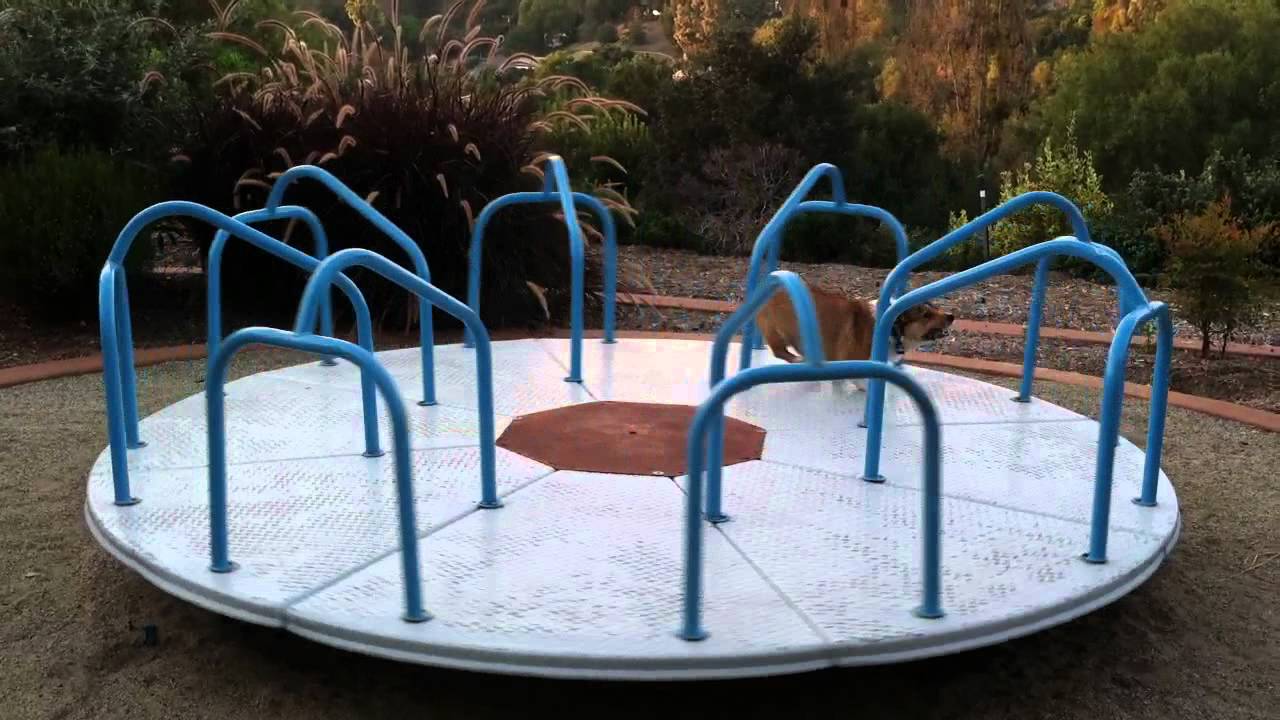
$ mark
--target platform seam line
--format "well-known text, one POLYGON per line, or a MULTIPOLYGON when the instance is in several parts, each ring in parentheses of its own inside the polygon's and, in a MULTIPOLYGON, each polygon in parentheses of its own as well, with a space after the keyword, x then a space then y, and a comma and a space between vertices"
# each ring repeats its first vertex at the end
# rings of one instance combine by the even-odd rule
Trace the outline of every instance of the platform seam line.
MULTIPOLYGON (((398 545, 339 574, 330 580, 321 583, 315 587, 283 600, 280 605, 282 617, 287 617, 292 608, 319 593, 329 589, 343 581, 400 551, 398 545)), ((478 512, 486 511, 474 505, 468 509, 463 511, 433 527, 418 534, 416 539, 423 540, 478 512)), ((532 478, 499 497, 506 498, 555 473, 555 468, 550 471, 532 478)))
MULTIPOLYGON (((835 653, 835 641, 814 621, 799 607, 797 603, 774 582, 745 552, 724 530, 721 525, 713 525, 712 529, 720 534, 735 552, 785 604, 789 608, 826 644, 822 654, 833 663, 838 662, 838 657, 835 653)), ((678 491, 687 497, 687 489, 681 486, 676 477, 670 478, 678 491)), ((688 478, 686 474, 682 477, 688 478)))
MULTIPOLYGON (((944 499, 996 508, 1036 517, 1058 520, 1086 527, 1090 524, 1088 520, 1081 520, 1062 515, 1053 514, 1006 505, 997 502, 951 495, 945 491, 945 475, 943 489, 941 495, 944 499)), ((783 467, 787 467, 831 475, 850 480, 861 481, 859 475, 847 475, 826 469, 773 460, 761 459, 757 462, 783 467)), ((1111 530, 1123 532, 1160 541, 1164 539, 1157 534, 1141 530, 1124 527, 1113 526, 1111 530)), ((884 486, 918 494, 924 492, 921 488, 899 485, 895 485, 890 481, 884 486)))
POLYGON ((827 646, 824 650, 824 655, 828 655, 833 662, 838 661, 835 648, 836 641, 832 638, 813 620, 801 609, 797 603, 772 580, 745 552, 721 526, 717 525, 712 528, 718 532, 743 560, 784 602, 827 646))

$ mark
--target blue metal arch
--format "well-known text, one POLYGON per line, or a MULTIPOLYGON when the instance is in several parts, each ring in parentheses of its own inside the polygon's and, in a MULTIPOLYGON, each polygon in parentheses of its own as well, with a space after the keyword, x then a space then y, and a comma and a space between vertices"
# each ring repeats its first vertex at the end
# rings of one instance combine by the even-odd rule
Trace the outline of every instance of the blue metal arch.
MULTIPOLYGON (((1092 246, 1090 233, 1083 215, 1077 206, 1060 194, 1043 191, 1033 191, 1018 196, 998 206, 938 239, 898 263, 883 283, 877 308, 877 316, 881 315, 891 302, 904 291, 910 273, 925 264, 940 257, 953 247, 973 237, 979 232, 1009 216, 1034 206, 1047 205, 1061 210, 1070 222, 1075 239, 1092 246)), ((1047 292, 1048 275, 1052 258, 1046 257, 1037 264, 1033 285, 1032 301, 1028 316, 1022 379, 1018 400, 1022 402, 1030 402, 1045 296, 1047 292)))
MULTIPOLYGON (((791 301, 800 334, 803 354, 805 363, 814 367, 821 366, 825 360, 816 313, 811 296, 804 282, 793 271, 772 271, 738 309, 729 317, 718 331, 712 346, 709 381, 713 390, 725 378, 729 343, 740 328, 751 321, 768 300, 779 290, 786 292, 791 301)), ((715 524, 730 519, 721 509, 721 484, 724 424, 722 416, 713 423, 711 437, 707 484, 708 488, 706 518, 715 524)))
MULTIPOLYGON (((879 313, 873 340, 871 361, 887 362, 892 324, 908 309, 956 290, 1031 263, 1041 263, 1060 255, 1075 257, 1094 264, 1112 277, 1116 284, 1124 317, 1113 340, 1104 383, 1104 397, 1099 433, 1099 452, 1095 483, 1095 501, 1090 533, 1090 551, 1086 557, 1092 562, 1104 562, 1114 455, 1123 390, 1124 367, 1130 341, 1136 328, 1152 318, 1158 322, 1158 345, 1152 392, 1152 402, 1142 504, 1154 504, 1162 441, 1151 442, 1152 437, 1163 437, 1172 341, 1172 327, 1167 307, 1162 303, 1150 303, 1125 264, 1112 249, 1068 237, 1061 237, 1019 250, 911 291, 893 301, 879 313)), ((869 382, 867 393, 867 446, 863 478, 872 482, 883 482, 879 467, 883 431, 884 385, 878 382, 869 382)))
MULTIPOLYGON (((116 505, 131 505, 138 501, 130 494, 127 450, 145 446, 139 437, 136 391, 136 376, 127 286, 123 262, 136 238, 147 226, 164 219, 182 217, 209 224, 303 268, 313 268, 318 261, 242 222, 199 204, 183 201, 169 201, 152 206, 135 215, 120 232, 99 277, 99 315, 107 421, 116 505)), ((362 316, 367 318, 367 309, 362 296, 348 279, 344 278, 337 283, 355 304, 358 322, 362 316)))
MULTIPOLYGON (((609 345, 615 343, 617 255, 616 224, 610 211, 599 199, 586 193, 574 192, 572 196, 575 202, 580 203, 592 211, 601 222, 604 241, 604 342, 609 345)), ((477 220, 471 242, 469 260, 468 305, 478 312, 480 303, 481 268, 484 234, 488 224, 500 209, 521 204, 538 204, 556 202, 560 200, 558 193, 538 192, 521 192, 501 196, 485 206, 477 220)), ((473 343, 468 335, 464 342, 469 348, 473 343)))
MULTIPOLYGON (((776 271, 779 266, 783 230, 798 213, 818 213, 870 217, 886 224, 894 237, 897 256, 899 263, 908 257, 909 245, 905 229, 897 218, 883 208, 847 202, 842 178, 838 168, 829 164, 821 164, 812 168, 761 232, 754 246, 747 278, 746 295, 750 295, 765 272, 776 271), (831 182, 833 201, 805 200, 809 194, 824 178, 831 182)), ((750 368, 752 350, 762 347, 757 329, 753 320, 745 326, 740 358, 740 369, 750 368)))
POLYGON ((477 339, 477 363, 482 495, 479 507, 494 508, 502 506, 496 491, 496 456, 492 379, 492 354, 489 334, 477 314, 464 304, 379 254, 363 249, 347 249, 334 254, 318 265, 307 284, 300 302, 294 332, 304 333, 314 326, 320 306, 331 285, 342 277, 341 271, 354 266, 365 267, 412 292, 429 305, 437 307, 463 322, 477 339))
MULTIPOLYGON (((616 227, 611 214, 599 200, 585 193, 573 192, 565 163, 559 156, 551 155, 546 161, 550 171, 544 173, 544 186, 542 192, 523 192, 504 195, 485 205, 476 221, 470 245, 467 303, 472 310, 479 314, 481 273, 484 231, 500 209, 520 204, 559 202, 568 232, 571 261, 571 336, 570 371, 566 381, 581 383, 585 271, 585 242, 578 219, 575 202, 581 202, 593 211, 600 219, 605 240, 604 343, 614 343, 616 280, 616 227)), ((464 338, 464 344, 469 347, 474 343, 469 330, 464 338)))
POLYGON ((363 375, 371 377, 388 408, 392 426, 401 557, 405 598, 405 621, 422 622, 431 619, 423 607, 408 426, 405 407, 394 380, 369 351, 339 339, 297 334, 271 328, 255 327, 240 330, 229 336, 211 360, 206 393, 208 428, 211 571, 218 573, 230 573, 238 567, 230 560, 228 540, 225 409, 224 389, 228 364, 237 351, 250 344, 262 344, 302 351, 320 355, 341 357, 360 367, 363 375))
MULTIPOLYGON (((221 280, 222 259, 230 233, 218 229, 208 251, 206 267, 207 285, 207 342, 208 356, 212 359, 222 338, 221 308, 222 284, 221 280)), ((322 261, 328 254, 328 244, 327 235, 318 217, 308 209, 297 206, 282 206, 273 212, 262 210, 250 211, 237 214, 234 219, 247 224, 285 220, 298 220, 306 225, 312 237, 315 248, 313 256, 322 261)), ((327 299, 321 314, 319 335, 334 336, 334 329, 331 305, 327 299)), ((291 263, 290 257, 269 250, 275 256, 291 263)), ((290 247, 281 240, 278 247, 290 247)), ((306 270, 314 269, 293 263, 306 270)))
MULTIPOLYGON (((277 178, 268 197, 265 210, 274 211, 278 209, 289 186, 303 179, 308 179, 318 182, 327 188, 341 201, 360 215, 404 250, 409 256, 416 274, 426 283, 431 283, 430 273, 423 250, 414 240, 385 216, 330 173, 316 166, 302 165, 292 167, 277 178)), ((422 356, 422 405, 432 405, 436 404, 434 369, 434 343, 433 322, 430 304, 420 297, 419 305, 420 325, 420 341, 422 356)))
MULTIPOLYGON (((937 411, 923 388, 905 372, 888 364, 869 361, 843 361, 815 365, 775 365, 745 370, 718 384, 709 398, 700 405, 689 431, 687 445, 688 472, 685 531, 683 622, 678 634, 687 641, 706 639, 707 633, 701 624, 702 566, 702 526, 701 522, 703 461, 707 456, 707 434, 714 434, 723 423, 724 404, 735 395, 761 384, 865 378, 875 378, 898 385, 916 402, 924 421, 924 484, 922 496, 922 601, 915 614, 924 618, 941 618, 944 614, 941 604, 941 434, 937 411)), ((720 464, 721 458, 711 456, 708 469, 720 464)))

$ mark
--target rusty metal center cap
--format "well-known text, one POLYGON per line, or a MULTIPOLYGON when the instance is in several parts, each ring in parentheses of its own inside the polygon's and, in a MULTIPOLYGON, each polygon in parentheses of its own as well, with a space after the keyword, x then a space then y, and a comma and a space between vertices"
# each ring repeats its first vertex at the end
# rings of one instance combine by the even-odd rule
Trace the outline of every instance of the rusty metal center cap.
MULTIPOLYGON (((516 417, 497 442, 499 446, 560 470, 570 470, 631 475, 679 476, 685 474, 687 434, 696 410, 695 406, 623 402, 592 402, 516 417)), ((766 433, 764 429, 736 419, 725 418, 724 465, 730 465, 760 458, 766 433)))

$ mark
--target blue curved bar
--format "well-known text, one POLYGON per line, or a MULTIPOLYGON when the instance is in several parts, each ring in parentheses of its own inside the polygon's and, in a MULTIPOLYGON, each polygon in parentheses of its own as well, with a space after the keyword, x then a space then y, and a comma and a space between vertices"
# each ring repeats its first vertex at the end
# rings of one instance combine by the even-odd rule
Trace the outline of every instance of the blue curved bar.
POLYGON ((405 598, 405 621, 422 622, 431 619, 423 607, 420 575, 411 460, 406 411, 394 380, 368 350, 338 339, 296 334, 271 328, 255 327, 240 330, 229 336, 221 346, 211 362, 206 395, 208 426, 211 571, 228 574, 237 568, 230 560, 228 535, 224 389, 228 364, 235 353, 248 344, 262 344, 303 351, 318 355, 341 357, 359 366, 363 374, 372 377, 387 406, 392 426, 401 556, 405 598))
MULTIPOLYGON (((712 346, 710 376, 710 387, 715 388, 725 377, 729 344, 736 332, 744 325, 752 320, 760 309, 779 289, 788 293, 797 320, 805 363, 812 366, 821 366, 825 360, 816 314, 810 293, 802 280, 794 272, 778 270, 769 274, 764 281, 725 322, 718 332, 712 346)), ((713 422, 708 462, 708 488, 706 514, 708 521, 719 523, 730 519, 721 509, 721 479, 723 460, 723 415, 713 422)))
MULTIPOLYGON (((559 202, 568 232, 571 261, 571 349, 569 374, 565 381, 582 383, 581 366, 582 358, 585 255, 584 238, 577 217, 575 201, 584 201, 601 219, 605 236, 605 343, 613 343, 614 304, 616 289, 616 230, 611 215, 598 200, 586 194, 573 192, 564 161, 558 156, 552 155, 546 161, 550 171, 544 173, 544 186, 541 192, 512 193, 498 198, 485 206, 476 222, 469 255, 468 306, 478 314, 483 235, 485 229, 495 214, 503 208, 519 204, 559 202)), ((474 342, 469 330, 464 337, 464 342, 469 348, 474 342)))
MULTIPOLYGON (((218 229, 209 248, 206 267, 207 283, 207 342, 208 356, 212 359, 222 338, 221 309, 221 263, 227 241, 231 236, 225 231, 218 229)), ((280 220, 298 220, 306 225, 313 239, 315 247, 313 258, 324 259, 328 254, 327 235, 318 217, 306 208, 295 206, 282 206, 275 211, 257 210, 237 214, 234 219, 247 224, 280 220)), ((328 337, 334 336, 334 328, 330 301, 327 297, 321 314, 319 334, 328 337)), ((291 262, 291 258, 271 253, 287 262, 291 262)), ((313 268, 295 264, 307 271, 313 268)), ((279 241, 282 246, 289 247, 285 242, 279 241)))
POLYGON ((314 326, 321 303, 331 284, 342 277, 341 271, 354 266, 364 267, 409 290, 431 306, 435 306, 464 323, 477 339, 478 406, 480 430, 481 476, 482 496, 479 506, 483 508, 501 507, 496 488, 496 456, 492 379, 492 355, 489 335, 479 316, 464 304, 379 254, 363 249, 347 249, 334 254, 319 264, 306 286, 300 303, 295 325, 295 333, 305 333, 314 326))
MULTIPOLYGON (((750 295, 762 273, 777 270, 779 266, 783 231, 795 215, 806 213, 817 213, 867 217, 885 224, 893 235, 898 262, 908 258, 909 244, 905 228, 895 216, 880 207, 846 202, 846 195, 839 171, 834 166, 823 164, 813 168, 758 236, 747 278, 746 294, 750 295), (822 178, 830 178, 834 201, 817 201, 803 199, 822 178)), ((744 332, 740 358, 740 369, 750 368, 752 350, 763 347, 757 328, 753 322, 747 325, 744 332)))
MULTIPOLYGON (((938 239, 898 263, 882 284, 877 310, 878 317, 904 289, 910 273, 921 266, 944 255, 951 248, 973 237, 979 232, 1009 216, 1034 206, 1046 205, 1060 209, 1068 218, 1075 240, 1091 245, 1091 238, 1084 216, 1077 206, 1060 194, 1043 191, 1033 191, 1018 196, 998 206, 938 239)), ((1044 300, 1047 291, 1048 275, 1052 258, 1046 257, 1037 265, 1024 349, 1023 375, 1018 400, 1029 403, 1037 353, 1044 300)), ((868 389, 878 383, 871 381, 868 389)))
MULTIPOLYGON (((115 499, 116 505, 131 505, 138 501, 130 495, 127 450, 143 446, 139 437, 136 397, 136 378, 127 288, 123 262, 137 236, 149 225, 163 219, 181 217, 206 223, 297 264, 314 263, 314 259, 241 222, 202 205, 185 201, 169 201, 152 206, 133 217, 118 236, 99 277, 99 314, 109 441, 115 499)), ((363 301, 358 292, 352 298, 357 304, 357 317, 363 301)), ((346 293, 355 290, 354 285, 339 283, 346 293)))
MULTIPOLYGON (((300 180, 309 179, 320 183, 408 253, 416 273, 426 284, 431 281, 428 265, 421 247, 402 230, 376 209, 330 173, 316 166, 300 165, 291 168, 277 178, 267 199, 265 211, 275 211, 279 208, 288 187, 300 180)), ((435 391, 433 321, 430 304, 420 297, 419 308, 423 394, 422 405, 432 405, 436 403, 435 391)))
POLYGON ((941 451, 940 427, 937 411, 923 388, 905 372, 888 364, 868 361, 843 361, 815 365, 773 365, 743 371, 717 385, 709 398, 700 405, 688 434, 687 449, 688 472, 685 531, 683 622, 678 635, 689 641, 705 639, 707 634, 701 623, 702 567, 702 526, 699 515, 702 504, 702 475, 707 436, 723 418, 724 405, 733 396, 758 385, 774 383, 805 382, 859 378, 877 378, 898 385, 915 401, 924 420, 924 472, 922 538, 922 603, 914 612, 924 618, 942 618, 940 545, 941 451))
POLYGON ((1130 344, 1137 329, 1153 319, 1157 322, 1157 349, 1152 385, 1143 483, 1140 497, 1134 499, 1135 504, 1148 507, 1156 506, 1160 465, 1166 416, 1173 330, 1169 308, 1163 302, 1152 302, 1128 313, 1118 325, 1109 351, 1104 380, 1089 548, 1084 558, 1090 563, 1104 563, 1106 559, 1114 461, 1124 394, 1125 374, 1130 344))
MULTIPOLYGON (((294 206, 283 206, 273 211, 261 210, 238 214, 234 219, 247 223, 287 219, 297 219, 307 223, 316 241, 318 259, 306 255, 277 239, 265 245, 255 238, 245 238, 254 246, 307 271, 313 271, 327 254, 327 244, 322 226, 315 214, 305 208, 294 206)), ((208 362, 210 366, 222 340, 221 312, 221 263, 226 244, 230 236, 225 230, 218 230, 210 247, 208 259, 207 334, 208 362)), ((358 344, 372 354, 374 350, 373 328, 370 312, 364 297, 351 280, 344 276, 336 283, 352 303, 356 318, 358 344)), ((367 373, 361 372, 363 423, 366 445, 365 456, 376 457, 383 454, 379 446, 375 386, 367 373)), ((330 301, 327 293, 322 302, 320 335, 332 337, 333 329, 330 301)))
MULTIPOLYGON (((1117 287, 1124 320, 1116 332, 1108 362, 1104 392, 1099 444, 1098 471, 1095 480, 1095 498, 1107 498, 1106 507, 1098 500, 1095 504, 1091 524, 1091 561, 1104 562, 1112 468, 1128 344, 1136 327, 1155 317, 1159 325, 1159 331, 1147 460, 1144 477, 1143 498, 1154 502, 1155 482, 1158 477, 1162 441, 1151 442, 1151 437, 1158 434, 1162 438, 1168 386, 1168 367, 1172 344, 1172 327, 1167 308, 1163 303, 1150 303, 1125 264, 1112 249, 1068 237, 1062 237, 1019 250, 911 291, 893 301, 879 313, 873 340, 871 361, 887 362, 892 324, 908 309, 956 290, 1031 263, 1042 263, 1055 256, 1071 256, 1090 262, 1111 276, 1117 287), (1107 386, 1113 398, 1108 402, 1107 386)), ((874 483, 884 481, 879 471, 884 409, 884 385, 869 381, 867 392, 867 445, 863 479, 874 483)))
MULTIPOLYGON (((545 190, 541 192, 523 192, 504 195, 487 204, 476 221, 469 252, 468 305, 478 314, 480 307, 481 273, 484 235, 488 225, 499 210, 516 205, 562 202, 559 191, 545 190)), ((617 261, 617 239, 616 224, 611 212, 598 198, 585 193, 574 192, 570 194, 575 203, 580 203, 592 211, 600 221, 604 240, 604 286, 603 290, 604 316, 604 344, 615 344, 617 261)), ((464 346, 473 347, 473 340, 468 332, 464 338, 464 346)), ((571 231, 569 243, 575 242, 571 231)), ((572 336, 581 338, 581 331, 572 336)))

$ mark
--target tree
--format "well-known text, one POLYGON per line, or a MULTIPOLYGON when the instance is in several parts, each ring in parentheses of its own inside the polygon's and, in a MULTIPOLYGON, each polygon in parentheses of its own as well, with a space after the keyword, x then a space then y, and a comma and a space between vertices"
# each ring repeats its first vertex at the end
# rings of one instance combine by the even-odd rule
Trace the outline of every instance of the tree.
POLYGON ((562 33, 568 37, 573 38, 581 19, 581 3, 577 0, 520 0, 516 26, 512 33, 512 42, 517 47, 541 51, 546 49, 546 38, 562 33))
POLYGON ((673 39, 686 55, 692 55, 706 51, 717 33, 746 31, 755 29, 772 15, 775 5, 774 0, 673 0, 669 11, 674 15, 673 39))
POLYGON ((1199 330, 1202 339, 1201 356, 1208 357, 1213 336, 1221 337, 1222 353, 1236 330, 1253 322, 1259 315, 1263 300, 1273 289, 1267 268, 1255 259, 1264 241, 1275 235, 1276 225, 1270 224, 1244 229, 1232 215, 1230 198, 1224 198, 1211 204, 1201 212, 1180 214, 1156 230, 1156 235, 1167 245, 1170 256, 1168 279, 1179 312, 1199 330))
POLYGON ((1153 167, 1196 174, 1215 151, 1229 156, 1242 151, 1257 157, 1273 157, 1280 148, 1280 77, 1274 70, 1280 66, 1280 7, 1272 0, 1186 0, 1174 4, 1138 31, 1097 35, 1084 50, 1066 54, 1056 69, 1053 91, 1034 106, 1030 124, 1035 135, 1062 141, 1073 118, 1080 143, 1094 154, 1105 177, 1120 188, 1136 170, 1153 167))
POLYGON ((1003 122, 1024 106, 1028 96, 1033 62, 1026 0, 910 0, 907 27, 891 63, 887 64, 883 84, 885 96, 900 100, 936 119, 946 139, 946 149, 954 156, 971 158, 982 168, 996 152, 1003 122))
MULTIPOLYGON (((1059 146, 1050 138, 1043 142, 1034 160, 1015 172, 1002 172, 1000 202, 1005 202, 1030 191, 1050 191, 1063 195, 1078 206, 1091 226, 1106 219, 1113 211, 1113 204, 1102 188, 1102 180, 1095 168, 1092 155, 1080 150, 1076 143, 1074 133, 1069 126, 1066 141, 1059 146)), ((1018 213, 996 224, 991 231, 992 250, 999 254, 1007 254, 1032 244, 1071 234, 1072 228, 1060 209, 1043 206, 1037 206, 1018 213)))
POLYGON ((837 57, 864 42, 877 40, 887 35, 891 31, 892 11, 890 0, 785 0, 782 4, 785 12, 812 18, 819 26, 822 52, 825 57, 837 57))

